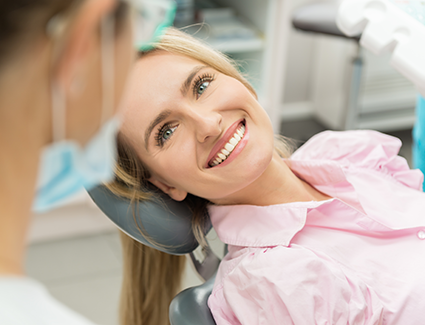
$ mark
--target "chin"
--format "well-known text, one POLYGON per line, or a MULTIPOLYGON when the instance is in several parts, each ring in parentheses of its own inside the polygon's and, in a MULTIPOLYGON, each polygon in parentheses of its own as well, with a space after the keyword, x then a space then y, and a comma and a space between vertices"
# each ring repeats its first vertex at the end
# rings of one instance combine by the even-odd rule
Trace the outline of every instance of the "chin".
MULTIPOLYGON (((239 192, 253 184, 257 180, 265 173, 273 159, 274 153, 274 147, 267 148, 265 145, 261 150, 251 154, 246 158, 244 160, 243 165, 235 166, 237 168, 233 172, 231 177, 233 181, 231 185, 234 185, 230 190, 228 194, 229 196, 234 193, 239 192)), ((224 193, 221 191, 221 197, 224 193)))
POLYGON ((246 170, 247 176, 254 181, 264 173, 267 169, 271 162, 273 158, 274 152, 274 147, 273 147, 269 149, 271 150, 262 150, 258 152, 255 158, 249 159, 250 162, 246 170))

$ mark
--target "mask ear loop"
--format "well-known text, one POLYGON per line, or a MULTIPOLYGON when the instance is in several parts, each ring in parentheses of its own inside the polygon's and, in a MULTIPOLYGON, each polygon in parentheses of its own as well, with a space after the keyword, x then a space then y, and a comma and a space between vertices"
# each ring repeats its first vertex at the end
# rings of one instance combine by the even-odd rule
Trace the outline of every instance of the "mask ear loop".
MULTIPOLYGON (((62 90, 58 82, 52 78, 50 87, 51 91, 52 121, 52 137, 53 143, 55 143, 65 139, 66 133, 66 100, 62 90)), ((62 47, 57 40, 60 36, 64 35, 66 27, 65 17, 58 13, 49 20, 46 26, 46 35, 55 42, 53 50, 53 60, 58 57, 59 53, 62 51, 62 47)))
MULTIPOLYGON (((113 16, 107 15, 101 20, 101 62, 102 96, 101 127, 105 121, 113 115, 114 107, 114 58, 115 20, 113 16)), ((51 84, 52 126, 52 132, 53 144, 65 139, 66 135, 66 100, 63 91, 57 81, 53 80, 51 84)), ((55 39, 64 32, 65 26, 63 16, 54 16, 49 22, 46 29, 47 35, 55 39)), ((56 48, 55 53, 61 52, 59 48, 56 48)))
POLYGON ((107 15, 102 19, 101 26, 101 41, 102 87, 102 103, 101 126, 110 118, 112 117, 114 109, 114 101, 115 97, 114 81, 115 76, 114 71, 115 61, 114 63, 115 55, 114 57, 115 47, 115 19, 113 15, 107 15))
POLYGON ((53 143, 56 143, 60 141, 65 139, 66 133, 66 99, 57 82, 53 81, 51 85, 51 91, 52 113, 52 131, 53 143))

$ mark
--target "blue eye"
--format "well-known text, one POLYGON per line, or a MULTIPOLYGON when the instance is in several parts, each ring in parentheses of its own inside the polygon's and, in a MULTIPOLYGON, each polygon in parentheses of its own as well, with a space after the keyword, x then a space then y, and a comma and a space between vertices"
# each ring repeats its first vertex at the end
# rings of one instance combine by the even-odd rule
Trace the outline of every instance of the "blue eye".
POLYGON ((211 83, 215 78, 215 76, 210 74, 205 74, 203 75, 198 77, 198 78, 194 84, 193 87, 193 93, 197 99, 204 93, 211 83))
POLYGON ((210 83, 211 82, 206 82, 208 81, 204 82, 198 87, 197 92, 198 95, 202 95, 202 93, 206 90, 210 83))
POLYGON ((172 135, 174 132, 176 128, 175 126, 174 128, 170 128, 165 131, 162 136, 162 137, 164 140, 168 140, 172 135))
POLYGON ((166 125, 162 126, 155 137, 156 141, 158 146, 162 147, 165 143, 165 142, 169 140, 174 133, 178 126, 179 125, 171 127, 171 125, 169 124, 164 124, 166 125))

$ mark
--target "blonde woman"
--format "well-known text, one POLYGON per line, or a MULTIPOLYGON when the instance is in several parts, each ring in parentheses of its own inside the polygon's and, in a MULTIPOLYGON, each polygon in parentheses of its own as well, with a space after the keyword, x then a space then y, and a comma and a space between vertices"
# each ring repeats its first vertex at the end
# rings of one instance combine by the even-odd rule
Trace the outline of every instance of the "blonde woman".
MULTIPOLYGON (((141 55, 134 70, 124 108, 124 123, 119 139, 120 157, 116 182, 110 186, 116 192, 129 197, 148 197, 144 190, 148 181, 175 200, 183 201, 189 193, 204 199, 203 209, 208 209, 214 227, 221 240, 229 245, 229 252, 221 263, 209 305, 217 324, 421 324, 425 316, 425 259, 425 195, 421 190, 423 175, 418 171, 409 169, 405 160, 397 156, 400 140, 373 131, 325 132, 316 136, 291 156, 287 149, 277 150, 269 118, 258 102, 254 90, 225 57, 178 31, 171 29, 153 51, 141 55)), ((137 268, 138 258, 125 247, 127 266, 125 297, 132 299, 127 290, 144 275, 137 268)), ((199 228, 202 213, 194 213, 194 228, 199 240, 203 241, 199 228)), ((127 309, 122 312, 130 316, 134 311, 127 309)))

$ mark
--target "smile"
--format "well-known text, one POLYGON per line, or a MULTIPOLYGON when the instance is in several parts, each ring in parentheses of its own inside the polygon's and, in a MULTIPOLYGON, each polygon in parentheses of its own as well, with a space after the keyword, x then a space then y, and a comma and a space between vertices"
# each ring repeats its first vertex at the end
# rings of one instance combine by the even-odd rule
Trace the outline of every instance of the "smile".
POLYGON ((244 122, 240 122, 237 126, 236 130, 234 133, 226 143, 222 146, 208 163, 210 167, 214 167, 223 163, 231 155, 234 150, 242 140, 244 137, 246 128, 245 127, 244 122))

